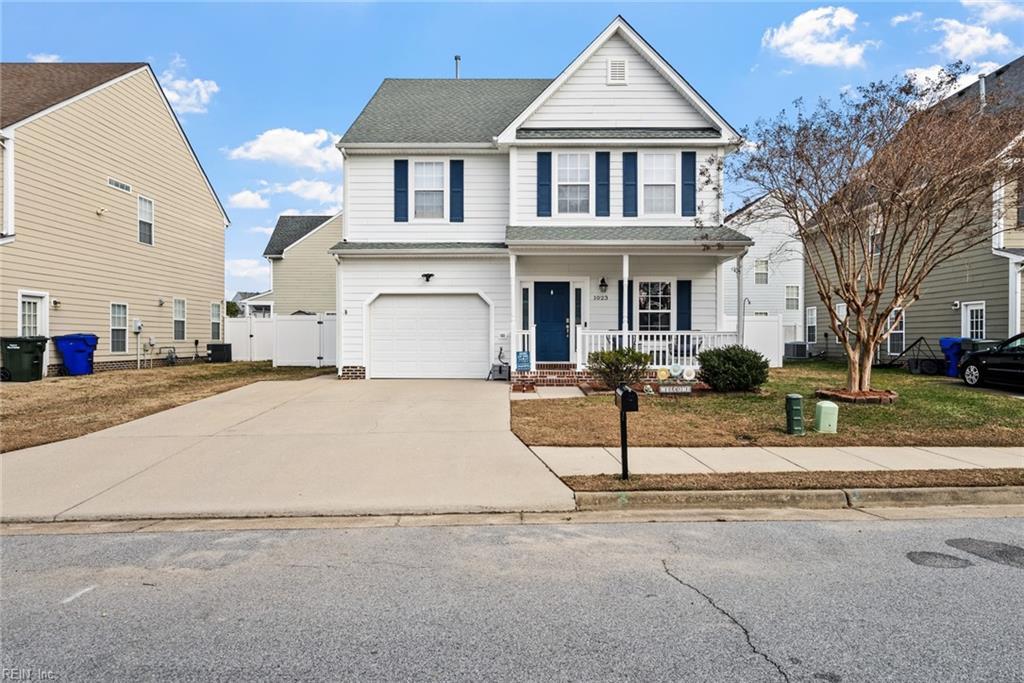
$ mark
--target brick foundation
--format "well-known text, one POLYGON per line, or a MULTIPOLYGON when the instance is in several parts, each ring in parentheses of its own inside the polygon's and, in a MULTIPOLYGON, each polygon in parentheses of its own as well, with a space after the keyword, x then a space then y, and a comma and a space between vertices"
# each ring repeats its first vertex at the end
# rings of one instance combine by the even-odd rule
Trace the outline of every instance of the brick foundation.
MULTIPOLYGON (((137 369, 136 359, 126 360, 108 361, 100 361, 94 362, 93 369, 93 373, 122 370, 133 370, 137 369)), ((152 364, 147 360, 143 361, 141 369, 145 369, 163 367, 170 365, 164 358, 152 359, 152 364)), ((59 376, 63 374, 63 364, 51 364, 47 366, 47 372, 48 376, 59 376)), ((205 362, 205 357, 202 357, 198 360, 194 361, 190 358, 186 359, 178 357, 176 365, 187 365, 197 362, 205 362)))
POLYGON ((361 380, 366 379, 366 370, 364 366, 342 366, 339 376, 339 379, 344 380, 361 380))

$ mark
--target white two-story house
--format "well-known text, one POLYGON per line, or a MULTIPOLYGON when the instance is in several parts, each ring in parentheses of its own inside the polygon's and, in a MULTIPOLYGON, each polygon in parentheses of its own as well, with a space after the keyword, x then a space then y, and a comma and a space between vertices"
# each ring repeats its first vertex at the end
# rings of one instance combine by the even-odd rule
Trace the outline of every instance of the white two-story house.
POLYGON ((556 79, 386 79, 338 144, 346 163, 344 239, 331 249, 337 260, 338 366, 341 378, 436 377, 484 378, 497 361, 512 362, 513 380, 537 383, 569 383, 585 375, 589 353, 625 344, 651 353, 654 367, 693 366, 699 350, 738 342, 744 331, 725 328, 724 278, 737 276, 724 262, 742 258, 752 240, 723 225, 721 160, 740 145, 740 135, 624 20, 618 16, 556 79), (516 351, 529 351, 517 368, 516 351))

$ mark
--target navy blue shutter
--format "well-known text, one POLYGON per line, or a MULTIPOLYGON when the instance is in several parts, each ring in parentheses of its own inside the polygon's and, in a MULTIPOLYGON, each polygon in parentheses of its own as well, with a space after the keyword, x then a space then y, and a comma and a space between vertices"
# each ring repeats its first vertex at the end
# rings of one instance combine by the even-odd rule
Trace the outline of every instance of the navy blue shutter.
POLYGON ((691 151, 689 152, 684 151, 682 154, 682 216, 687 217, 696 216, 697 199, 696 198, 696 153, 691 151))
POLYGON ((463 160, 451 160, 449 164, 450 200, 450 207, 449 214, 451 222, 458 222, 460 223, 464 221, 464 164, 463 160))
POLYGON ((537 152, 537 217, 551 217, 551 209, 552 156, 551 152, 537 152))
POLYGON ((627 306, 627 322, 630 329, 633 329, 633 310, 632 306, 633 294, 633 279, 628 282, 625 301, 623 295, 623 280, 618 280, 618 303, 616 329, 622 330, 622 315, 624 302, 627 306))
POLYGON ((596 152, 595 157, 596 167, 595 171, 596 189, 595 207, 596 215, 601 217, 610 216, 610 152, 596 152))
POLYGON ((408 222, 408 160, 395 159, 394 162, 394 218, 395 222, 408 222))
POLYGON ((677 319, 676 330, 692 330, 692 282, 688 280, 678 280, 676 283, 676 300, 677 319))
POLYGON ((634 217, 638 216, 637 209, 637 152, 624 152, 622 156, 623 158, 623 217, 634 217))

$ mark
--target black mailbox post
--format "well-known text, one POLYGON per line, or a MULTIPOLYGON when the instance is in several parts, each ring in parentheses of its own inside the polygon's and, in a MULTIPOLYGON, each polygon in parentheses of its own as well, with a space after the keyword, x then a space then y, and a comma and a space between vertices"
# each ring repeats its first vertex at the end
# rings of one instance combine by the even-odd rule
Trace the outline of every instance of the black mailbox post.
POLYGON ((621 478, 627 481, 629 477, 628 460, 627 412, 638 412, 638 395, 633 389, 623 383, 615 390, 615 403, 620 412, 620 439, 622 474, 621 478))

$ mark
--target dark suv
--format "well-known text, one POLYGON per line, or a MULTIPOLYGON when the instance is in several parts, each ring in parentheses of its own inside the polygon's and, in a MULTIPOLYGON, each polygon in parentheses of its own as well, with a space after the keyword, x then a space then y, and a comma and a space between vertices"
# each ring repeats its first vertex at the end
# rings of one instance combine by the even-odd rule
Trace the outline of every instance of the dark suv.
POLYGON ((961 360, 958 373, 968 386, 977 386, 988 383, 1024 387, 1024 334, 1019 334, 993 347, 968 353, 961 360))

